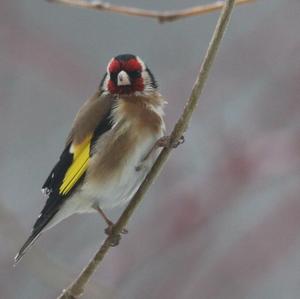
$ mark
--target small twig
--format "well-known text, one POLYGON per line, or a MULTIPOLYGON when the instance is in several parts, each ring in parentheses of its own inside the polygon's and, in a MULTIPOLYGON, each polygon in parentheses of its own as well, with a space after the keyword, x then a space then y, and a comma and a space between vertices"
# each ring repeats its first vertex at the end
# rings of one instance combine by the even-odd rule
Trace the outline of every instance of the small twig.
MULTIPOLYGON (((168 11, 164 11, 148 10, 132 7, 114 5, 107 2, 99 1, 94 1, 90 2, 79 0, 46 0, 49 2, 53 2, 67 5, 74 6, 102 11, 126 15, 133 16, 145 17, 157 19, 160 23, 169 22, 188 17, 200 15, 215 11, 221 9, 224 5, 224 1, 218 1, 214 3, 204 5, 196 6, 189 8, 180 10, 168 11)), ((250 2, 254 2, 256 0, 236 0, 234 4, 245 4, 250 2)))
MULTIPOLYGON (((129 219, 136 208, 143 198, 146 192, 154 180, 158 175, 163 166, 169 157, 172 147, 165 147, 162 151, 148 174, 138 190, 131 200, 113 228, 113 234, 107 237, 99 250, 79 276, 57 299, 77 299, 83 292, 86 284, 110 248, 113 236, 119 234, 126 225, 129 219)), ((171 136, 171 142, 179 140, 186 130, 191 118, 192 114, 196 107, 200 95, 202 91, 218 49, 231 14, 234 4, 234 0, 226 0, 225 5, 222 11, 217 24, 208 48, 204 59, 201 66, 190 96, 185 106, 183 113, 173 129, 171 136)))

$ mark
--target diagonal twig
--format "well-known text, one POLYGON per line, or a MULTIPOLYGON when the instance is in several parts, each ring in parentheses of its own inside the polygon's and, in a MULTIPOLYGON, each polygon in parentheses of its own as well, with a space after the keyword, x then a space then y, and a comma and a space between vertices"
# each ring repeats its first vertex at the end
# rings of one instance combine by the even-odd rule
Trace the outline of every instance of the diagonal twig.
MULTIPOLYGON (((79 276, 57 299, 77 299, 84 291, 84 287, 101 262, 105 255, 111 247, 110 245, 113 240, 114 236, 120 234, 121 230, 125 227, 135 209, 142 200, 148 189, 158 175, 163 166, 166 162, 172 149, 171 147, 162 150, 156 161, 140 187, 127 206, 113 228, 113 234, 107 237, 101 246, 99 250, 79 276)), ((207 50, 206 54, 202 63, 190 96, 179 119, 176 124, 171 134, 171 141, 172 143, 180 138, 186 130, 191 118, 192 114, 196 107, 199 97, 202 92, 205 83, 218 49, 231 15, 234 4, 234 0, 226 0, 207 50)))
MULTIPOLYGON (((219 1, 212 3, 204 5, 196 6, 180 10, 168 11, 163 11, 149 10, 132 7, 123 6, 111 4, 107 2, 99 1, 94 1, 90 2, 82 0, 46 0, 49 2, 57 3, 84 8, 92 9, 125 15, 134 16, 153 18, 157 20, 161 23, 174 21, 180 19, 188 17, 200 15, 219 10, 224 6, 224 1, 219 1)), ((256 0, 236 0, 234 4, 245 4, 250 2, 254 2, 256 0)))

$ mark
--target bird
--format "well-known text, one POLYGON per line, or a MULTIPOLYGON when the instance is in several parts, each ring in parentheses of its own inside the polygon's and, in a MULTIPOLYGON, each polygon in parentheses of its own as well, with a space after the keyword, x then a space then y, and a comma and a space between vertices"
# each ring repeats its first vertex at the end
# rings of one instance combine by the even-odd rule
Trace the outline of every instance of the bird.
MULTIPOLYGON (((42 192, 46 198, 46 202, 33 227, 30 235, 15 257, 15 265, 20 260, 41 234, 69 216, 78 213, 98 212, 103 218, 108 226, 105 232, 109 235, 114 224, 103 210, 108 209, 127 203, 137 190, 154 163, 159 153, 159 148, 169 145, 169 138, 165 134, 164 107, 166 102, 158 89, 158 84, 149 68, 138 56, 131 54, 122 54, 112 58, 109 62, 105 73, 98 88, 94 95, 86 100, 75 117, 69 134, 66 139, 65 145, 57 163, 51 171, 42 188, 42 192)), ((126 233, 126 228, 121 232, 126 233)))

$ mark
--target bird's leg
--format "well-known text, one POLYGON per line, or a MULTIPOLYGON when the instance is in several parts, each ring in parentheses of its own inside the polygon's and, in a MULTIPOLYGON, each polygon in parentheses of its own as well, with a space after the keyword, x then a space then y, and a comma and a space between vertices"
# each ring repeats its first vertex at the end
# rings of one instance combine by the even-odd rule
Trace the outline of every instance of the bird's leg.
POLYGON ((142 168, 144 163, 151 155, 153 153, 159 148, 161 147, 166 148, 176 148, 185 141, 184 136, 182 136, 177 140, 171 143, 171 137, 169 136, 164 136, 160 138, 159 138, 155 143, 148 153, 146 155, 138 166, 135 167, 136 171, 140 171, 142 168))
POLYGON ((172 142, 171 141, 171 136, 164 136, 157 140, 157 142, 155 144, 156 148, 160 147, 169 148, 176 148, 180 145, 184 143, 185 139, 183 135, 180 138, 172 142))
MULTIPOLYGON (((96 204, 92 207, 98 212, 105 221, 107 225, 108 225, 106 229, 104 230, 107 235, 112 236, 113 234, 113 228, 114 224, 107 216, 101 208, 96 204)), ((120 234, 117 234, 113 236, 113 240, 111 244, 112 248, 113 247, 118 245, 121 238, 120 234)), ((129 231, 125 228, 123 228, 121 232, 123 234, 127 234, 128 232, 129 231)))
POLYGON ((110 227, 114 225, 114 224, 106 215, 102 209, 96 204, 95 206, 94 204, 94 210, 95 208, 98 213, 99 211, 99 213, 105 221, 109 228, 110 227))

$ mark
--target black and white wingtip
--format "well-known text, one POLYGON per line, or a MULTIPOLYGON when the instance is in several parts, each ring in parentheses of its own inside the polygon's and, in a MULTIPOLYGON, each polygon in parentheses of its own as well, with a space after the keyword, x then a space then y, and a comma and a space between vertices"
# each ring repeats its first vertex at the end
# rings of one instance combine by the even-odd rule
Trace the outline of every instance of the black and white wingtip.
POLYGON ((20 251, 14 258, 14 261, 13 266, 16 267, 16 266, 20 260, 21 260, 25 253, 26 252, 21 253, 20 251))
POLYGON ((40 235, 40 233, 36 234, 32 234, 27 240, 21 248, 20 250, 14 258, 14 262, 13 266, 15 267, 25 254, 33 245, 40 235))

